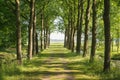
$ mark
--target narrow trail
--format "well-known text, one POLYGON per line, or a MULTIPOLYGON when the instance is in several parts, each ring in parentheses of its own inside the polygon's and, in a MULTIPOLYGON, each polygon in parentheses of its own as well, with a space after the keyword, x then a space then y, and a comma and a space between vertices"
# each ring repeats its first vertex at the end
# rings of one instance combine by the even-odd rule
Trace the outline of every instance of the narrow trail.
POLYGON ((54 45, 56 44, 49 46, 49 49, 44 50, 40 55, 34 58, 33 59, 31 62, 26 62, 26 63, 23 68, 22 71, 23 71, 22 73, 23 75, 21 79, 19 80, 78 80, 89 79, 93 79, 96 78, 90 75, 86 75, 86 73, 80 70, 84 69, 84 63, 82 62, 78 62, 78 59, 72 58, 76 56, 77 55, 71 55, 70 51, 64 48, 60 45, 54 45))

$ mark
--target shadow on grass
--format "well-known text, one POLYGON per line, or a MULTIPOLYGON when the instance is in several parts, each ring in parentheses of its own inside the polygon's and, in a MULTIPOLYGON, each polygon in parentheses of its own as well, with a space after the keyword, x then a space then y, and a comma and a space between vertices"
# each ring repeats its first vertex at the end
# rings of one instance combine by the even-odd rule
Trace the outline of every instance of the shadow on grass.
POLYGON ((45 57, 50 58, 48 57, 53 57, 58 58, 63 57, 67 58, 72 57, 74 57, 78 55, 74 53, 66 53, 62 52, 64 53, 60 52, 56 51, 59 53, 52 53, 54 52, 48 53, 42 53, 37 56, 41 58, 45 57))
POLYGON ((32 78, 32 76, 45 75, 51 75, 52 76, 64 74, 72 75, 73 74, 84 74, 81 72, 63 72, 65 71, 61 72, 55 72, 51 71, 53 72, 49 71, 35 71, 31 72, 27 71, 28 72, 23 72, 23 74, 27 76, 31 76, 32 78))
POLYGON ((14 74, 16 73, 11 73, 10 77, 12 75, 24 75, 24 76, 23 80, 41 80, 40 76, 41 77, 43 78, 47 77, 49 78, 44 80, 57 80, 55 79, 49 79, 52 77, 57 77, 57 75, 63 76, 61 75, 67 75, 67 77, 72 77, 72 79, 65 78, 63 79, 63 77, 58 77, 61 79, 59 80, 81 80, 88 79, 86 80, 91 79, 89 80, 98 79, 96 80, 101 79, 111 79, 116 80, 114 79, 119 77, 118 76, 114 77, 111 77, 111 75, 107 75, 110 77, 107 77, 105 73, 104 75, 102 72, 102 66, 101 68, 102 63, 98 61, 97 60, 94 64, 90 64, 88 60, 88 58, 83 58, 74 53, 70 53, 70 51, 62 47, 64 46, 60 45, 54 45, 50 46, 50 48, 42 52, 42 53, 35 57, 30 61, 25 60, 25 61, 23 65, 23 69, 24 68, 20 73, 16 71, 18 73, 14 74))

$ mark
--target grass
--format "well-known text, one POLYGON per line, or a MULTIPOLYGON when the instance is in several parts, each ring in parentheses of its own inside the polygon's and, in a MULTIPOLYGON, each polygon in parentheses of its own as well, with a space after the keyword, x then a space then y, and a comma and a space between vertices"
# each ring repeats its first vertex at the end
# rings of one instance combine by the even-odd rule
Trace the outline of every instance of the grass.
POLYGON ((41 53, 33 58, 31 61, 25 60, 24 61, 23 65, 17 67, 15 63, 4 65, 1 66, 2 70, 1 68, 2 71, 0 71, 0 80, 90 80, 88 79, 92 80, 96 79, 97 80, 101 79, 103 80, 107 79, 118 80, 120 75, 120 68, 115 66, 114 65, 112 62, 111 67, 111 72, 107 73, 108 74, 102 72, 103 66, 103 59, 98 56, 97 55, 94 63, 89 63, 89 56, 88 56, 85 58, 83 58, 80 54, 79 56, 74 53, 72 53, 68 50, 62 47, 64 46, 60 44, 52 44, 49 48, 45 50, 41 53))

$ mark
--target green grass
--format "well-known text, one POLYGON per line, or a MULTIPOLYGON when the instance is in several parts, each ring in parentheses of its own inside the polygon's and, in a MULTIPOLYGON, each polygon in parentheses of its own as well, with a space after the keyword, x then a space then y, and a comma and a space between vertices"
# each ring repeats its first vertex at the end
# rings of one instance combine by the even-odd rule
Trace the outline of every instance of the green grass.
MULTIPOLYGON (((2 67, 2 71, 0 71, 0 80, 84 80, 88 79, 92 80, 96 79, 97 80, 101 79, 104 80, 106 79, 111 80, 118 80, 120 75, 120 68, 114 65, 116 64, 112 63, 111 64, 111 71, 108 73, 103 73, 103 58, 96 56, 95 61, 94 63, 89 63, 89 56, 88 56, 85 58, 82 57, 82 55, 77 55, 74 53, 72 53, 68 50, 62 47, 64 46, 60 44, 52 44, 49 48, 45 50, 41 53, 33 58, 31 61, 25 60, 24 61, 23 65, 19 66, 15 66, 17 65, 14 63, 0 66, 2 67)), ((97 53, 102 54, 103 52, 98 51, 97 53)))

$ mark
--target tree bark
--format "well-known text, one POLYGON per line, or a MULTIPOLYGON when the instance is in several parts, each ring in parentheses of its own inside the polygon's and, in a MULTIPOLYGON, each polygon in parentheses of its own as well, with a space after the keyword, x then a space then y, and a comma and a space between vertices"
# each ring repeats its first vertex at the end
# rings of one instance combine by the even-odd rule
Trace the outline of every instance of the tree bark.
POLYGON ((50 46, 50 33, 51 33, 49 28, 48 31, 48 46, 50 46))
POLYGON ((67 37, 67 49, 69 49, 70 37, 70 22, 68 20, 68 26, 67 37))
POLYGON ((83 57, 85 57, 88 51, 88 27, 90 15, 90 0, 87 0, 87 7, 86 12, 85 25, 85 33, 84 42, 84 46, 83 57))
POLYGON ((64 46, 66 49, 67 45, 67 28, 66 26, 65 31, 64 42, 64 46))
POLYGON ((104 13, 103 17, 104 23, 104 33, 105 41, 105 45, 104 58, 104 66, 103 71, 105 72, 109 72, 110 70, 110 51, 111 43, 110 30, 110 0, 104 0, 104 13))
POLYGON ((78 9, 78 14, 77 27, 77 38, 76 49, 76 53, 79 54, 80 54, 81 48, 81 40, 82 30, 83 16, 83 0, 79 0, 78 9), (80 14, 81 12, 81 16, 80 14), (80 10, 81 10, 81 11, 80 12, 80 10))
MULTIPOLYGON (((71 24, 69 23, 71 23, 70 19, 70 15, 68 15, 68 26, 67 37, 68 37, 67 40, 67 48, 70 49, 70 42, 71 40, 70 41, 71 37, 70 39, 71 28, 71 24)), ((70 10, 69 11, 70 13, 70 10)))
POLYGON ((41 31, 40 36, 41 34, 40 38, 40 42, 41 46, 40 44, 41 50, 42 52, 43 50, 43 30, 44 24, 43 13, 41 15, 42 22, 40 23, 42 23, 41 27, 41 31))
POLYGON ((44 43, 44 49, 46 49, 46 24, 44 27, 44 32, 43 30, 44 34, 44 41, 43 39, 44 43))
POLYGON ((36 53, 36 19, 35 8, 35 4, 34 6, 34 12, 33 25, 33 53, 31 54, 35 55, 36 53))
POLYGON ((17 49, 17 56, 18 64, 21 64, 22 62, 22 53, 21 46, 22 48, 21 41, 21 32, 20 19, 20 0, 15 0, 16 4, 16 27, 17 31, 16 29, 17 34, 16 38, 17 37, 16 51, 17 49))
POLYGON ((97 14, 96 7, 96 0, 93 0, 92 9, 93 14, 92 21, 92 37, 91 50, 90 58, 90 62, 94 62, 95 53, 96 49, 96 26, 97 28, 96 19, 97 21, 96 12, 97 14))
POLYGON ((29 34, 28 38, 29 36, 28 45, 28 58, 29 60, 32 59, 32 56, 33 52, 32 54, 33 46, 33 28, 34 14, 34 6, 35 0, 31 0, 30 3, 30 16, 29 29, 29 33, 27 34, 29 34))
POLYGON ((39 51, 38 44, 38 34, 36 32, 36 38, 35 36, 36 40, 36 53, 37 55, 39 51))
POLYGON ((49 40, 49 28, 47 24, 46 29, 46 48, 50 47, 49 46, 49 42, 48 44, 49 40))
POLYGON ((74 42, 75 38, 74 40, 76 29, 75 25, 76 27, 75 21, 76 23, 76 15, 75 17, 76 9, 76 2, 75 4, 76 0, 74 0, 73 4, 74 2, 73 13, 72 11, 73 17, 72 16, 73 19, 72 24, 73 22, 72 29, 72 45, 70 46, 72 46, 71 50, 73 51, 71 52, 74 52, 75 44, 75 40, 74 42))
POLYGON ((69 19, 70 17, 69 25, 70 23, 69 28, 69 48, 67 49, 70 49, 73 53, 74 51, 74 38, 75 28, 74 19, 74 15, 72 11, 74 11, 72 6, 71 8, 70 6, 69 11, 70 15, 69 19))
POLYGON ((117 53, 119 53, 119 47, 120 43, 119 40, 120 36, 119 29, 117 29, 117 53))
POLYGON ((79 0, 78 1, 78 10, 77 23, 77 34, 76 47, 76 53, 79 54, 80 52, 80 23, 79 25, 80 19, 80 5, 81 1, 79 0))

